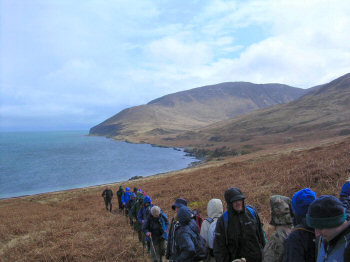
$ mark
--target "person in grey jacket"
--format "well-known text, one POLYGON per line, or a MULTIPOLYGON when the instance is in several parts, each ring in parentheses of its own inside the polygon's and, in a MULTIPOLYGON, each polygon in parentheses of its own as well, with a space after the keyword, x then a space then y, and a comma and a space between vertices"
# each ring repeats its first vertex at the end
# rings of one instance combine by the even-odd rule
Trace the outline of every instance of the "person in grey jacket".
MULTIPOLYGON (((211 199, 208 203, 207 208, 207 212, 208 216, 203 222, 201 226, 201 229, 200 234, 206 241, 208 248, 210 249, 208 245, 209 244, 209 240, 208 235, 210 226, 212 223, 216 224, 216 220, 223 214, 223 205, 221 200, 219 199, 211 199)), ((213 250, 211 249, 207 258, 205 261, 208 262, 215 262, 215 258, 213 252, 213 250)))

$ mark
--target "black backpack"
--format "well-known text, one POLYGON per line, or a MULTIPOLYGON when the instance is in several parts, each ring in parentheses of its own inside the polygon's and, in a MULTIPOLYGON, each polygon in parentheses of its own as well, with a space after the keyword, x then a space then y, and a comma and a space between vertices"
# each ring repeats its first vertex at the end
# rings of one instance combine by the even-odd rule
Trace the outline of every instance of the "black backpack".
POLYGON ((193 232, 191 229, 192 232, 191 237, 195 247, 195 255, 193 259, 193 261, 199 261, 204 260, 207 258, 208 254, 208 249, 206 244, 206 240, 197 232, 193 232))

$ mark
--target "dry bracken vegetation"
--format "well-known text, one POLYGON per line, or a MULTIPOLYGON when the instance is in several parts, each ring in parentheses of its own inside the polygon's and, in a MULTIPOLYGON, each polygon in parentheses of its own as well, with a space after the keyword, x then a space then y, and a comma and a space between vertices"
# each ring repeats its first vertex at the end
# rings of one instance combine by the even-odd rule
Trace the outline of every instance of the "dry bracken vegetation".
MULTIPOLYGON (((142 246, 138 243, 136 233, 133 238, 132 230, 127 224, 124 216, 116 212, 110 213, 105 211, 101 193, 105 186, 87 188, 4 200, 0 200, 0 261, 148 261, 146 254, 143 258, 142 246)), ((270 233, 271 229, 268 225, 269 219, 269 197, 274 194, 281 194, 291 197, 293 193, 305 187, 309 187, 319 195, 330 194, 337 196, 343 183, 350 175, 350 138, 343 140, 306 149, 285 150, 281 152, 252 154, 210 163, 199 167, 125 183, 121 185, 132 187, 140 187, 151 196, 153 203, 159 205, 170 219, 173 214, 170 206, 176 198, 181 197, 187 199, 191 208, 196 209, 205 217, 207 202, 212 198, 219 198, 223 200, 223 194, 226 189, 233 186, 240 187, 247 198, 246 202, 256 207, 265 225, 265 229, 270 233)), ((113 209, 117 209, 116 195, 113 199, 113 209)), ((116 184, 111 187, 115 193, 120 184, 116 184)))

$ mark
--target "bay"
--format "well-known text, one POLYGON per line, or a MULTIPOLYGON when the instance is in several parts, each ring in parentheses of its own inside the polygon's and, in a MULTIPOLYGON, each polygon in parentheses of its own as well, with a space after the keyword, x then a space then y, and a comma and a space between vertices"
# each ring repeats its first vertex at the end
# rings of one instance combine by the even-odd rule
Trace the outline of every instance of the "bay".
POLYGON ((116 182, 125 181, 134 176, 148 176, 184 168, 193 162, 198 161, 194 158, 186 156, 182 150, 175 150, 171 148, 156 147, 146 144, 132 144, 102 137, 87 136, 87 131, 53 131, 49 132, 16 132, 0 133, 0 198, 5 198, 71 189, 116 182))

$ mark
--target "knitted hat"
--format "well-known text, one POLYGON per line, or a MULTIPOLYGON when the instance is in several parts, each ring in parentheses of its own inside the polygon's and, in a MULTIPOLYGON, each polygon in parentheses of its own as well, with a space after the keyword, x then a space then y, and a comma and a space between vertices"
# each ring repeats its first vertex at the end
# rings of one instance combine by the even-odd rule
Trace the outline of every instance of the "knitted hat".
POLYGON ((350 181, 349 181, 345 183, 344 183, 341 189, 340 196, 344 196, 346 197, 350 195, 350 181))
POLYGON ((183 206, 187 206, 187 202, 186 200, 182 198, 178 198, 178 200, 177 198, 172 206, 172 208, 174 211, 176 207, 181 208, 183 206))
POLYGON ((292 198, 292 209, 294 214, 301 216, 305 216, 307 212, 309 206, 316 198, 315 192, 311 191, 309 188, 305 188, 295 193, 292 198))
POLYGON ((306 217, 306 221, 308 226, 319 229, 328 228, 335 228, 341 225, 346 219, 345 209, 342 204, 338 199, 333 196, 328 195, 324 195, 316 199, 310 206, 307 213, 306 217))

